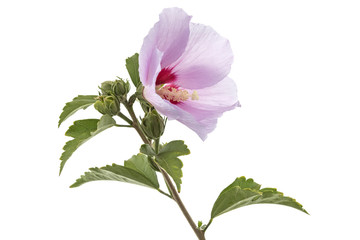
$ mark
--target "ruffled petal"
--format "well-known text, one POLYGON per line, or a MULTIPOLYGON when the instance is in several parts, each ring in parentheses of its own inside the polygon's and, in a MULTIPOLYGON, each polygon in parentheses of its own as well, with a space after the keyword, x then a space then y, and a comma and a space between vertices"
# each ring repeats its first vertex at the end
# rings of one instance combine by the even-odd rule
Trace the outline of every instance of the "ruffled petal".
POLYGON ((182 109, 190 113, 197 121, 201 121, 205 119, 218 118, 226 111, 228 111, 240 106, 237 95, 237 88, 234 81, 231 78, 227 77, 221 81, 213 86, 201 89, 196 90, 198 96, 198 100, 192 100, 190 99, 177 105, 182 109))
POLYGON ((217 120, 216 118, 210 119, 203 119, 200 121, 195 119, 195 116, 179 107, 178 105, 175 105, 166 100, 162 99, 160 96, 155 93, 155 86, 145 86, 143 94, 146 99, 153 105, 158 112, 168 117, 169 120, 177 120, 196 132, 201 139, 204 140, 206 139, 207 135, 215 129, 217 120))
POLYGON ((217 121, 216 117, 215 119, 205 119, 201 121, 196 121, 192 116, 187 113, 186 115, 188 116, 188 117, 180 119, 177 120, 182 123, 191 129, 204 141, 205 141, 209 133, 213 131, 216 127, 217 121))
POLYGON ((163 10, 159 17, 160 19, 149 32, 149 33, 145 38, 139 56, 139 70, 141 82, 145 85, 151 85, 156 79, 159 68, 165 68, 180 57, 184 51, 189 38, 190 29, 189 24, 192 16, 187 15, 181 8, 169 8, 163 10))
POLYGON ((140 79, 144 86, 148 86, 154 83, 156 79, 157 74, 161 71, 160 62, 163 54, 152 44, 153 40, 151 35, 150 37, 150 33, 145 39, 139 55, 139 73, 140 79))
POLYGON ((186 14, 186 12, 179 8, 166 8, 160 15, 160 20, 157 24, 157 47, 160 51, 164 53, 161 62, 161 68, 164 68, 168 66, 180 57, 183 53, 185 49, 189 39, 190 31, 190 21, 192 17, 186 14))
POLYGON ((176 84, 184 88, 191 89, 198 89, 211 86, 217 83, 226 77, 230 71, 233 60, 233 56, 229 41, 221 36, 210 27, 199 24, 190 23, 190 34, 188 43, 184 52, 179 59, 176 60, 171 66, 177 77, 177 81, 176 84))

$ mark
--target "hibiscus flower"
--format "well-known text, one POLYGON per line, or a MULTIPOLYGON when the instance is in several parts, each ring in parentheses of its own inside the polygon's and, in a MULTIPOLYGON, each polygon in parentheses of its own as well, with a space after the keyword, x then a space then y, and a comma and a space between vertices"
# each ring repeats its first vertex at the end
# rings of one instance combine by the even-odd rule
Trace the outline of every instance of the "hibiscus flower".
POLYGON ((229 41, 221 36, 210 27, 190 22, 191 16, 187 15, 181 8, 169 8, 163 10, 158 21, 145 38, 139 56, 139 68, 140 78, 144 86, 143 95, 155 108, 160 113, 167 116, 169 120, 177 120, 196 132, 202 140, 206 139, 207 135, 215 129, 219 117, 225 112, 240 106, 237 96, 237 89, 233 80, 228 77, 233 60, 233 56, 229 41))

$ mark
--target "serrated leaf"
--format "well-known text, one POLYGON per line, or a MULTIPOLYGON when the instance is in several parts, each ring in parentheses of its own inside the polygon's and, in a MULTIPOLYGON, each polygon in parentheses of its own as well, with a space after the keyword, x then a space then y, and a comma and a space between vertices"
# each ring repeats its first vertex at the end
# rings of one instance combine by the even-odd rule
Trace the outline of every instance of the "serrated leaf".
POLYGON ((190 151, 184 143, 184 141, 178 140, 167 143, 162 146, 158 154, 157 155, 149 145, 145 144, 141 146, 140 151, 141 152, 149 156, 155 156, 156 160, 161 167, 172 177, 176 185, 178 192, 182 191, 181 190, 181 183, 182 183, 181 179, 183 175, 181 169, 183 165, 182 161, 177 157, 184 155, 190 154, 190 151))
POLYGON ((260 185, 256 183, 251 179, 246 179, 245 176, 237 179, 221 192, 218 198, 214 204, 211 214, 212 219, 222 214, 238 208, 250 205, 263 203, 276 204, 292 207, 301 211, 307 213, 305 209, 296 200, 289 197, 283 196, 283 193, 279 192, 274 188, 266 188, 260 189, 260 185))
POLYGON ((88 173, 87 172, 78 179, 77 179, 75 183, 70 186, 72 188, 77 187, 85 183, 93 181, 106 180, 110 180, 123 182, 135 184, 155 189, 159 189, 159 186, 155 184, 149 179, 142 174, 133 169, 122 166, 115 164, 111 164, 113 165, 108 165, 104 167, 98 168, 90 168, 88 173))
POLYGON ((68 131, 64 135, 75 138, 67 142, 63 148, 64 152, 62 154, 60 158, 61 162, 60 167, 60 175, 62 171, 66 162, 77 149, 84 143, 93 137, 106 129, 116 125, 116 121, 109 115, 104 115, 99 119, 88 119, 75 121, 73 125, 69 127, 68 131))
POLYGON ((147 156, 143 154, 136 154, 138 155, 134 155, 133 157, 126 161, 124 161, 124 166, 128 168, 132 169, 140 173, 150 180, 156 188, 159 188, 159 185, 156 173, 155 172, 151 166, 148 159, 148 156, 147 156))
POLYGON ((190 154, 190 151, 184 143, 184 141, 180 140, 174 140, 176 141, 172 141, 166 144, 162 147, 157 155, 157 157, 165 159, 174 158, 184 155, 186 155, 190 154))
POLYGON ((98 96, 94 95, 80 95, 76 97, 70 102, 67 102, 63 109, 63 110, 59 118, 58 127, 60 126, 62 122, 63 122, 77 111, 81 109, 85 109, 94 103, 95 103, 96 99, 94 99, 98 96))
POLYGON ((137 53, 132 56, 126 59, 126 67, 130 76, 131 79, 135 87, 138 87, 141 83, 139 75, 139 64, 138 60, 139 54, 137 53))

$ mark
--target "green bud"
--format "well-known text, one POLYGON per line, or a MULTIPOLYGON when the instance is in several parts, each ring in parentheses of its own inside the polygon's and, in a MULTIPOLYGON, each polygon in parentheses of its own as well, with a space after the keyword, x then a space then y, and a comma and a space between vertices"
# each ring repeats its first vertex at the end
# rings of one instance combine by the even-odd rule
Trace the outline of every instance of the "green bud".
POLYGON ((99 111, 102 114, 108 114, 112 116, 118 114, 120 111, 120 105, 116 98, 115 98, 112 96, 105 96, 107 97, 100 96, 96 102, 94 104, 95 109, 99 111))
POLYGON ((112 81, 106 81, 100 84, 102 85, 99 87, 101 91, 102 95, 111 95, 112 93, 112 87, 114 82, 112 81))
POLYGON ((141 126, 146 136, 151 139, 156 139, 160 138, 164 131, 165 127, 164 119, 154 110, 145 115, 144 119, 142 121, 141 126))
POLYGON ((118 79, 120 80, 116 80, 113 82, 112 89, 113 93, 117 96, 122 97, 122 96, 126 96, 127 94, 130 90, 130 83, 127 81, 125 81, 120 78, 118 79))

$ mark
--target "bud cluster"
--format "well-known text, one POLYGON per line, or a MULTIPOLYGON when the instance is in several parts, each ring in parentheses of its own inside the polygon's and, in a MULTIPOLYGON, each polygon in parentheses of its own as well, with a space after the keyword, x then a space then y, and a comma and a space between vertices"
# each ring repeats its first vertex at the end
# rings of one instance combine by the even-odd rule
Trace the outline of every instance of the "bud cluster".
POLYGON ((94 105, 95 109, 99 111, 102 114, 117 115, 120 111, 120 103, 124 101, 126 101, 127 95, 130 90, 130 85, 128 81, 124 81, 123 79, 119 78, 117 80, 113 81, 106 81, 102 83, 100 87, 99 87, 101 91, 100 95, 94 105))
POLYGON ((121 100, 127 99, 126 98, 126 96, 130 90, 130 83, 127 81, 122 80, 124 79, 118 78, 117 80, 113 81, 107 81, 103 82, 99 88, 100 88, 102 95, 110 95, 115 96, 121 100))

